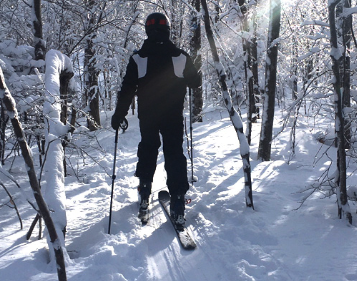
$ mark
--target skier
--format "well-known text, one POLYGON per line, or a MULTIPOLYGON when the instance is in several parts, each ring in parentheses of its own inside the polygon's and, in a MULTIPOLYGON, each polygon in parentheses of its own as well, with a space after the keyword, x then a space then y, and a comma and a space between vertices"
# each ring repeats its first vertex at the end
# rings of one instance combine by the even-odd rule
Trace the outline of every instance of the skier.
POLYGON ((161 133, 163 144, 163 150, 165 161, 165 169, 167 173, 167 186, 171 195, 170 204, 170 214, 179 229, 184 227, 185 221, 184 215, 185 205, 184 197, 189 188, 187 176, 187 162, 183 150, 183 106, 186 93, 186 87, 200 87, 200 77, 188 54, 178 48, 169 40, 170 34, 170 25, 166 16, 161 13, 152 13, 147 18, 145 24, 145 30, 148 37, 144 42, 142 48, 134 53, 130 58, 118 97, 116 109, 111 121, 112 128, 117 130, 122 123, 126 121, 125 117, 127 114, 133 97, 137 94, 138 109, 141 137, 137 152, 138 160, 135 175, 140 181, 138 189, 140 197, 140 207, 139 212, 144 213, 148 210, 153 178, 157 162, 158 150, 161 145, 160 138, 161 133))

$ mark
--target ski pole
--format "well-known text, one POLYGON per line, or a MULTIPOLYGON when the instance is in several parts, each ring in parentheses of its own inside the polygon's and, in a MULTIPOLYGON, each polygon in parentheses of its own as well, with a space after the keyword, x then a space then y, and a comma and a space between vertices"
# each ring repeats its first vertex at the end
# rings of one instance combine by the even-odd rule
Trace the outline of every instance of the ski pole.
POLYGON ((113 198, 114 188, 114 182, 116 177, 115 173, 116 159, 117 150, 118 138, 118 130, 117 128, 115 135, 115 145, 114 156, 113 169, 112 182, 111 197, 110 206, 109 219, 108 234, 110 234, 111 225, 112 207, 113 198))
POLYGON ((189 102, 190 120, 190 150, 191 170, 191 183, 196 182, 197 180, 194 176, 194 174, 193 169, 194 171, 193 164, 193 141, 192 137, 193 133, 193 128, 192 123, 193 125, 192 118, 193 117, 192 110, 192 90, 193 89, 189 88, 189 102))
MULTIPOLYGON (((117 149, 118 139, 119 127, 116 131, 115 136, 115 143, 114 158, 113 167, 112 184, 111 197, 110 206, 109 219, 108 234, 110 234, 111 225, 112 207, 113 198, 114 190, 114 182, 116 177, 115 172, 116 161, 117 149)), ((123 134, 125 131, 128 127, 128 122, 126 118, 124 118, 121 122, 119 126, 123 131, 123 134)))

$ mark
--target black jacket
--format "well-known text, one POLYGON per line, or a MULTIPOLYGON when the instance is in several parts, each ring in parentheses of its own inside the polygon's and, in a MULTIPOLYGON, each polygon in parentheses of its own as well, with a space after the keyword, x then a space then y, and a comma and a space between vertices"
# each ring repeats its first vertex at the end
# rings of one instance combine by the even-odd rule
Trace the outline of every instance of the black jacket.
POLYGON ((119 94, 115 113, 118 117, 122 118, 126 116, 135 93, 138 97, 138 115, 139 119, 150 118, 167 118, 171 117, 182 116, 183 106, 187 86, 194 88, 199 87, 201 79, 188 54, 178 48, 170 41, 159 43, 154 42, 147 39, 140 50, 134 53, 130 58, 119 94))

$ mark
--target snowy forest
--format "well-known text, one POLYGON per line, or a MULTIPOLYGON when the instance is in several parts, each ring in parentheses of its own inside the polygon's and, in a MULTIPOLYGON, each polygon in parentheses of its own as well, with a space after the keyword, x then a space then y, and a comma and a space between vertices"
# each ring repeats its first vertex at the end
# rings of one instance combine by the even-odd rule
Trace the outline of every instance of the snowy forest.
POLYGON ((357 280, 356 247, 352 245, 356 234, 357 168, 357 47, 355 14, 357 10, 352 0, 215 0, 164 1, 116 0, 0 0, 0 237, 4 243, 0 247, 0 273, 2 280, 256 280, 357 280), (135 98, 128 115, 129 127, 116 138, 110 122, 129 58, 146 40, 144 21, 151 12, 162 12, 170 21, 172 42, 187 52, 202 75, 202 87, 188 92, 185 104, 185 151, 192 181, 188 195, 193 202, 188 206, 187 224, 198 246, 193 252, 181 250, 157 201, 157 192, 165 187, 164 159, 160 153, 151 201, 153 210, 148 226, 141 226, 137 217, 137 180, 134 176, 137 144, 140 140, 135 98), (113 217, 108 220, 111 189, 114 194, 113 217))

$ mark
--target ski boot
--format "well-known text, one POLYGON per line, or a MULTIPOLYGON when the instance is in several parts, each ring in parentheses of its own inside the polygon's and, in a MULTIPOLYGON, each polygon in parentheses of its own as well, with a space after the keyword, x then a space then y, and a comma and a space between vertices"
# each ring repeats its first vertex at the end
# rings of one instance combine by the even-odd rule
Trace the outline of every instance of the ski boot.
POLYGON ((140 183, 138 187, 139 207, 139 218, 143 219, 141 220, 143 221, 148 216, 149 210, 149 199, 151 192, 151 182, 144 181, 140 181, 140 183))
POLYGON ((185 225, 185 221, 186 221, 184 216, 185 204, 185 197, 182 193, 181 195, 172 195, 170 201, 170 215, 173 220, 174 220, 176 227, 180 231, 184 229, 185 225))

